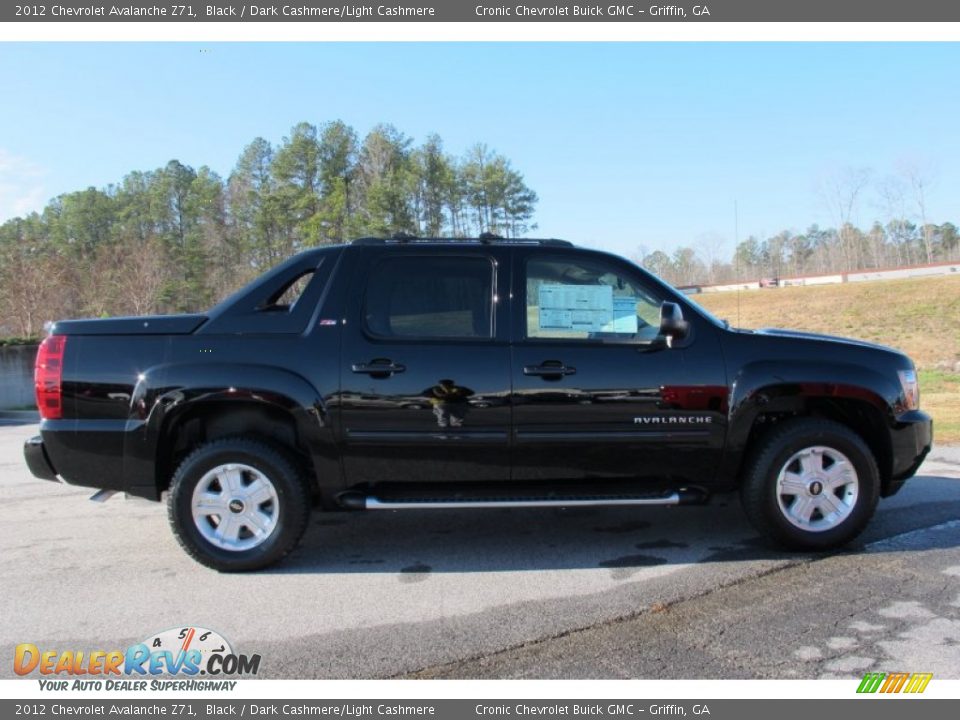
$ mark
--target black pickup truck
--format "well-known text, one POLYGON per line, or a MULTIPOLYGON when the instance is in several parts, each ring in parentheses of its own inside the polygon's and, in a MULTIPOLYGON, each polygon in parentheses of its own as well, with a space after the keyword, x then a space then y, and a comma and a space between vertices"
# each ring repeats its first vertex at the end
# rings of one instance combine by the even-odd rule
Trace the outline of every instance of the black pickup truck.
POLYGON ((714 493, 739 490, 748 517, 772 541, 789 548, 821 551, 854 539, 872 516, 879 498, 893 495, 915 472, 932 445, 932 422, 921 410, 914 364, 898 351, 861 342, 799 332, 733 329, 652 275, 622 258, 555 240, 505 240, 486 237, 472 240, 365 239, 297 254, 204 314, 57 322, 38 352, 36 382, 42 433, 25 444, 25 460, 36 477, 158 500, 166 493, 171 528, 187 552, 199 562, 223 571, 259 569, 279 560, 298 543, 314 506, 328 510, 385 510, 606 505, 672 505, 704 502, 714 493))

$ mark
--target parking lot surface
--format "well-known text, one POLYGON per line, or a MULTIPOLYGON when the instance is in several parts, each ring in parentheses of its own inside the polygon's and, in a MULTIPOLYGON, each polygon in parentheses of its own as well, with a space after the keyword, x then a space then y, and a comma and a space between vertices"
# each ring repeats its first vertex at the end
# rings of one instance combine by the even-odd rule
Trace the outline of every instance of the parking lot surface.
MULTIPOLYGON (((461 677, 852 677, 869 670, 906 669, 960 678, 960 450, 940 447, 899 495, 883 502, 863 538, 845 553, 815 557, 767 550, 747 523, 735 496, 719 497, 706 507, 467 511, 463 510, 315 514, 302 545, 279 567, 253 574, 220 575, 195 563, 182 552, 168 529, 164 505, 118 496, 102 504, 87 502, 93 491, 32 479, 23 463, 20 447, 37 426, 0 426, 0 497, 7 519, 0 541, 0 653, 11 659, 15 644, 28 642, 52 649, 120 649, 168 628, 192 625, 217 630, 240 652, 262 654, 261 676, 286 678, 461 677)), ((0 663, 0 676, 12 677, 12 662, 0 663)))

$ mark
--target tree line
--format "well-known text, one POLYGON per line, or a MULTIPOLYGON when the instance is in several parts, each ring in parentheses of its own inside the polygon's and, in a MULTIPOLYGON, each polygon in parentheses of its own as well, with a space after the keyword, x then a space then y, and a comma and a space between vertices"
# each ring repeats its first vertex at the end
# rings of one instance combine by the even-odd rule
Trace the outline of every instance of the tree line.
POLYGON ((432 135, 419 145, 390 124, 377 125, 361 139, 354 129, 339 120, 321 125, 298 123, 278 145, 258 137, 243 149, 232 172, 225 179, 206 166, 195 169, 174 159, 158 170, 129 172, 118 184, 63 194, 50 201, 42 211, 0 224, 0 334, 36 337, 47 320, 68 317, 187 312, 203 309, 291 254, 312 246, 338 243, 362 236, 416 235, 465 237, 491 232, 511 238, 530 231, 538 197, 508 159, 479 142, 458 158, 445 151, 440 136, 432 135))
POLYGON ((675 285, 721 284, 792 275, 827 274, 960 260, 960 231, 953 222, 933 223, 928 219, 928 199, 932 172, 903 163, 894 174, 876 179, 867 168, 847 168, 821 180, 818 192, 822 204, 836 221, 835 227, 822 228, 815 223, 802 232, 786 230, 765 238, 752 235, 736 243, 731 256, 723 257, 723 239, 717 235, 705 237, 694 247, 683 246, 670 253, 640 247, 634 257, 637 262, 675 285), (858 227, 853 220, 869 202, 879 217, 864 228, 858 227))
MULTIPOLYGON (((115 185, 64 194, 50 201, 43 211, 0 224, 0 336, 37 337, 48 319, 195 311, 205 308, 274 264, 309 246, 342 242, 366 235, 476 236, 485 231, 516 238, 537 227, 532 221, 538 197, 508 160, 479 142, 458 158, 446 152, 439 136, 431 135, 420 146, 391 125, 377 125, 362 139, 343 121, 320 124, 298 123, 278 145, 259 137, 243 149, 232 172, 224 179, 205 165, 198 170, 174 160, 154 171, 133 171, 115 185)), ((669 252, 639 247, 634 260, 675 285, 715 284, 793 275, 844 272, 960 259, 960 230, 952 223, 930 223, 927 212, 928 175, 908 166, 895 175, 875 181, 868 171, 847 169, 823 181, 819 194, 836 222, 834 227, 810 226, 804 233, 786 230, 765 238, 749 235, 725 257, 723 237, 711 236, 669 252), (880 217, 863 229, 853 222, 871 189, 880 217)))
POLYGON ((755 281, 762 278, 836 273, 930 263, 960 261, 960 230, 952 223, 919 225, 902 219, 873 223, 867 231, 848 224, 839 230, 812 225, 804 233, 785 230, 764 240, 752 235, 737 244, 732 257, 728 259, 718 257, 715 250, 719 242, 707 240, 697 248, 683 246, 668 254, 661 250, 645 252, 641 249, 633 258, 641 265, 675 285, 700 285, 755 281))

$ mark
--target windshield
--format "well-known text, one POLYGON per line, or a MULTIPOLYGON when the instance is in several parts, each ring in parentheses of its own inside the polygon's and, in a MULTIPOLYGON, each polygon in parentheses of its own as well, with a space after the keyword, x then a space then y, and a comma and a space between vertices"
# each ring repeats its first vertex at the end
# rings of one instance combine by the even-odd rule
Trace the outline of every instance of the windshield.
POLYGON ((702 305, 694 300, 691 300, 691 305, 693 305, 700 314, 718 326, 724 328, 729 328, 729 322, 723 319, 719 318, 702 305))
POLYGON ((729 323, 717 317, 703 306, 670 284, 637 263, 633 262, 632 264, 639 268, 644 274, 654 281, 670 291, 675 295, 679 295, 683 297, 691 308, 700 315, 718 327, 723 328, 729 328, 729 323))

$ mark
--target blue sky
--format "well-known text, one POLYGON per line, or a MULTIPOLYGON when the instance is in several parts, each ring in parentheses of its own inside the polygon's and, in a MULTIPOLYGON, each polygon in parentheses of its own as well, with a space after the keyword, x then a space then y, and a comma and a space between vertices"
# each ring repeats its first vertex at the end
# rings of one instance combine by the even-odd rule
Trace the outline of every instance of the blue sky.
POLYGON ((905 162, 922 167, 932 186, 926 198, 930 220, 960 222, 960 44, 916 43, 396 43, 314 44, 186 43, 4 43, 0 48, 0 220, 37 208, 58 193, 117 182, 128 170, 157 168, 173 158, 228 175, 244 145, 258 135, 278 142, 295 122, 343 119, 362 134, 379 122, 390 122, 419 142, 430 132, 440 133, 448 151, 458 155, 480 140, 508 157, 540 196, 535 235, 560 237, 629 254, 639 248, 713 247, 725 255, 733 246, 735 201, 739 209, 739 235, 769 236, 783 229, 803 230, 809 222, 835 223, 817 188, 846 168, 870 168, 876 181, 860 202, 857 218, 863 225, 885 214, 873 188, 905 162))

